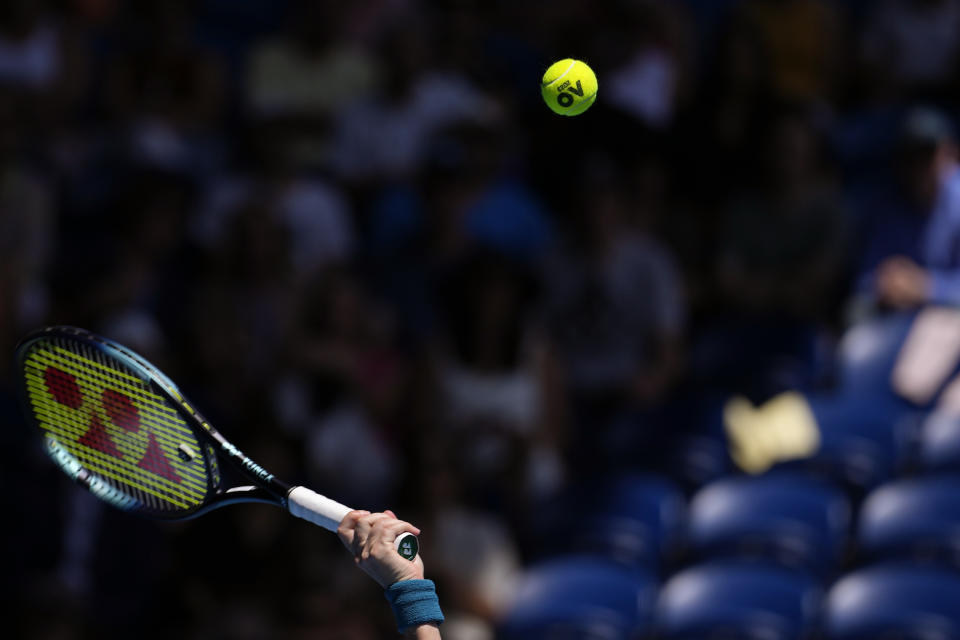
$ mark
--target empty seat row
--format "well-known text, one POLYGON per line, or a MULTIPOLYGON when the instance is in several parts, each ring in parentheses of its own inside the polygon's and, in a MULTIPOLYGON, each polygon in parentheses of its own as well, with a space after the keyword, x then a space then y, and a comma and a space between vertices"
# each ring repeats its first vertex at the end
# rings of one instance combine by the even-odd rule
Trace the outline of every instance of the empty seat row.
POLYGON ((759 560, 809 572, 824 582, 852 564, 892 559, 937 561, 960 566, 960 475, 936 475, 902 479, 882 485, 868 494, 856 512, 848 496, 838 487, 809 475, 781 472, 758 476, 732 476, 713 482, 696 493, 688 503, 678 488, 660 476, 622 475, 585 484, 557 501, 555 518, 542 518, 543 535, 553 546, 546 555, 581 553, 610 558, 627 566, 643 568, 661 576, 680 564, 721 559, 759 560))
POLYGON ((554 559, 531 570, 516 596, 513 607, 500 626, 497 636, 503 640, 536 638, 546 640, 622 640, 648 638, 667 640, 799 640, 816 637, 828 640, 874 640, 881 637, 911 640, 960 638, 960 574, 941 568, 903 564, 886 564, 865 568, 843 576, 826 591, 806 573, 760 563, 725 561, 691 567, 673 576, 658 590, 655 576, 641 569, 631 569, 605 558, 573 556, 554 559))
POLYGON ((554 557, 531 569, 500 632, 503 638, 612 638, 660 637, 672 639, 751 638, 765 639, 823 637, 845 640, 880 637, 879 628, 898 638, 960 638, 960 572, 945 567, 960 567, 960 475, 943 474, 900 479, 870 491, 856 511, 844 490, 806 474, 778 472, 756 477, 732 476, 708 484, 687 502, 678 488, 661 477, 635 474, 620 475, 582 485, 558 501, 569 527, 553 538, 564 541, 554 557))

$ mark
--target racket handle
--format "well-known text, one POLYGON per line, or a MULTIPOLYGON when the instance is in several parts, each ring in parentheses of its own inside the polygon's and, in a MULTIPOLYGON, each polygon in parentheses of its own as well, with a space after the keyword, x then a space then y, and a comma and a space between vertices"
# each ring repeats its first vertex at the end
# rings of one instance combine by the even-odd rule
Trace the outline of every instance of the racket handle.
MULTIPOLYGON (((352 509, 302 486, 298 486, 291 489, 287 496, 287 505, 289 512, 293 515, 309 521, 330 531, 336 532, 341 521, 352 509)), ((412 533, 404 533, 397 537, 394 543, 398 553, 407 560, 412 560, 417 556, 419 549, 418 539, 412 533)))
POLYGON ((330 531, 336 532, 345 515, 350 512, 350 508, 302 486, 298 486, 291 489, 288 494, 288 509, 291 514, 309 521, 330 531))

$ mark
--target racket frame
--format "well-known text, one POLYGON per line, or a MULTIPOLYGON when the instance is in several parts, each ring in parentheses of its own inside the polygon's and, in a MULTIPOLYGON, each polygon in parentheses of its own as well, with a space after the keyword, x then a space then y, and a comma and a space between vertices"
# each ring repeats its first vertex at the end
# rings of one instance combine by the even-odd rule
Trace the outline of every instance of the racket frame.
MULTIPOLYGON (((293 487, 277 478, 242 452, 215 429, 189 401, 171 379, 142 357, 118 343, 83 329, 69 326, 52 326, 31 333, 18 344, 16 352, 18 375, 22 375, 24 360, 30 346, 39 340, 60 338, 79 341, 120 362, 152 389, 165 398, 187 424, 200 443, 207 470, 207 493, 202 503, 187 509, 166 512, 150 511, 150 517, 167 520, 182 520, 191 519, 226 505, 248 502, 268 503, 288 509, 288 496, 293 487), (244 478, 253 484, 224 488, 220 461, 225 461, 244 478)), ((48 452, 69 476, 96 494, 101 495, 91 484, 95 476, 78 462, 79 472, 47 445, 48 452)), ((33 422, 37 421, 24 386, 20 385, 20 399, 24 412, 33 422)), ((122 501, 108 500, 112 504, 124 509, 122 501)), ((63 449, 63 455, 74 457, 63 449)), ((137 510, 132 506, 127 510, 137 510)))

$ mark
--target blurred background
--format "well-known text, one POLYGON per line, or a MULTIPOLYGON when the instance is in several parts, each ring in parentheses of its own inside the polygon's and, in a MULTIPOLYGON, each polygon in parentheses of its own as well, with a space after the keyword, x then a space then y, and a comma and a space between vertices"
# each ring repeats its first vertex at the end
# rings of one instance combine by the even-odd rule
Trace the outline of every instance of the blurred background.
MULTIPOLYGON (((353 0, 6 0, 0 4, 0 353, 10 354, 23 333, 46 324, 81 325, 133 347, 161 367, 233 442, 277 475, 370 510, 388 508, 420 526, 428 576, 437 581, 449 640, 497 638, 960 638, 960 383, 953 385, 960 349, 960 184, 954 134, 960 88, 960 0, 353 0), (724 429, 725 416, 751 434, 812 415, 820 434, 816 454, 744 475, 732 461, 724 429), (540 100, 538 80, 549 63, 568 56, 586 60, 599 75, 599 101, 582 117, 556 117, 540 100)), ((394 638, 391 615, 376 584, 357 571, 335 537, 263 505, 234 507, 188 523, 162 524, 110 510, 73 485, 43 454, 19 415, 12 367, 0 367, 0 478, 3 484, 2 579, 8 636, 30 638, 394 638)))

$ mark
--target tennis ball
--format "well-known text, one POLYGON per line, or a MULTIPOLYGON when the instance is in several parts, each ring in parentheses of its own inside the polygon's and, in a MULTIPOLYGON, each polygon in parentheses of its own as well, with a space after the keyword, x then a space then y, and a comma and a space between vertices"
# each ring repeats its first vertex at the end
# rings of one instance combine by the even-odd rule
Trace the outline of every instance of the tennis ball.
POLYGON ((598 89, 597 77, 588 65, 581 61, 567 58, 554 63, 546 71, 543 76, 541 86, 542 97, 551 110, 560 115, 572 116, 580 114, 589 108, 595 101, 598 89))

